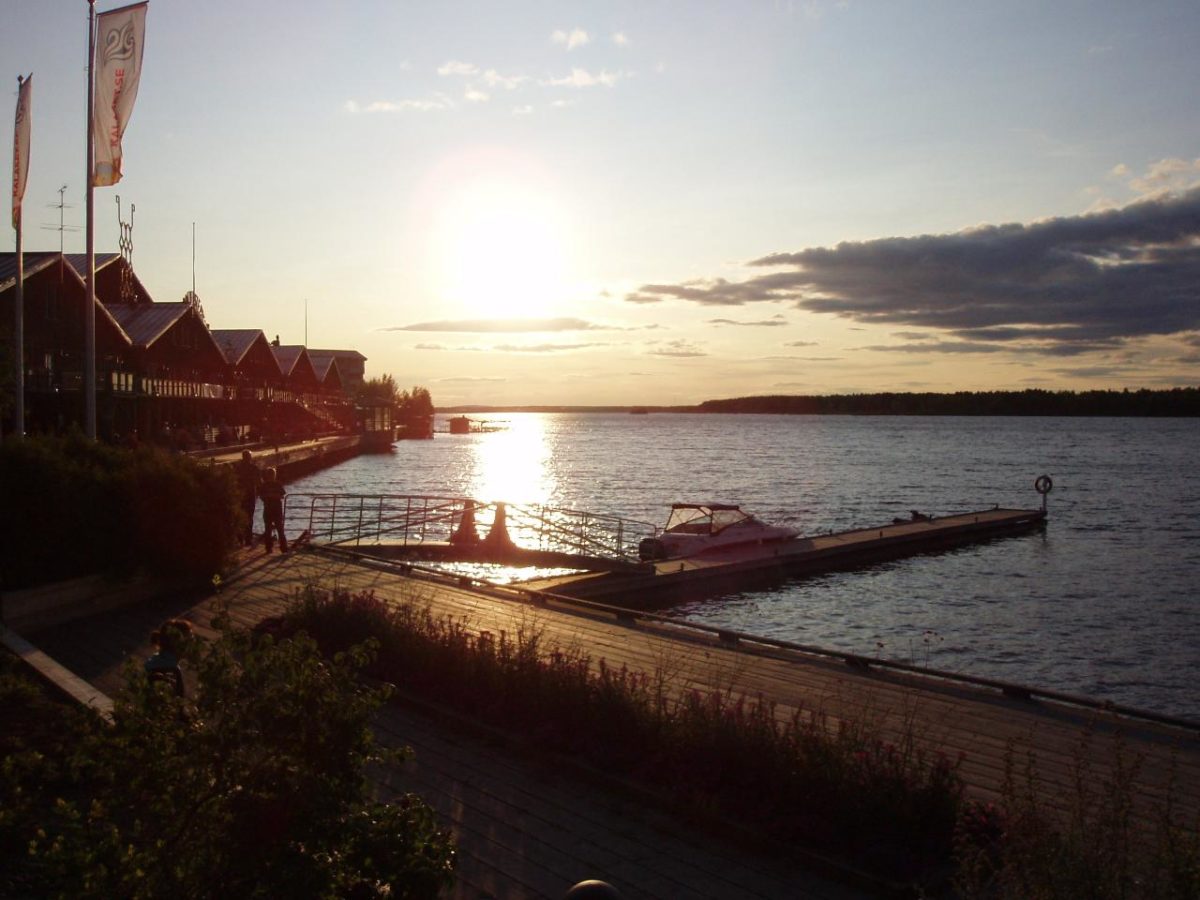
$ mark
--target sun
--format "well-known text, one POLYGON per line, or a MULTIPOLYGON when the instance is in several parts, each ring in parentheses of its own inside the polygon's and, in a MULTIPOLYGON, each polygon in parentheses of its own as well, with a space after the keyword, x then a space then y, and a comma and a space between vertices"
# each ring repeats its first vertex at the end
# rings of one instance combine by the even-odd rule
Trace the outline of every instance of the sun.
POLYGON ((462 180, 442 199, 436 215, 434 245, 436 249, 439 287, 444 300, 461 314, 491 318, 544 316, 560 309, 567 293, 567 243, 563 217, 551 194, 535 183, 509 176, 477 176, 462 180))

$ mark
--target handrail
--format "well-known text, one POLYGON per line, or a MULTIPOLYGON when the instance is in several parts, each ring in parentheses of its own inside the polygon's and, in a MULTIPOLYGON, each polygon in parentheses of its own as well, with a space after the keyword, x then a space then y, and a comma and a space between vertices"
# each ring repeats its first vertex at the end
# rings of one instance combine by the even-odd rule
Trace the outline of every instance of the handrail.
POLYGON ((759 655, 774 650, 833 660, 863 671, 873 668, 903 672, 950 683, 998 690, 1007 697, 1023 700, 1045 699, 1064 704, 1200 733, 1200 722, 1059 691, 1029 686, 992 678, 931 668, 834 649, 741 632, 640 610, 513 585, 504 585, 473 576, 456 575, 406 562, 395 562, 358 554, 346 548, 315 546, 312 551, 348 555, 362 565, 477 592, 495 598, 545 607, 552 603, 610 615, 624 624, 643 621, 717 638, 721 644, 759 655))
POLYGON ((348 494, 290 494, 286 513, 292 522, 306 518, 306 528, 312 540, 323 543, 360 545, 365 542, 397 541, 406 546, 433 541, 462 542, 471 536, 459 532, 472 525, 490 535, 498 527, 504 532, 495 538, 528 549, 549 550, 636 562, 640 538, 654 534, 654 525, 615 516, 535 504, 487 503, 470 498, 431 495, 348 494))

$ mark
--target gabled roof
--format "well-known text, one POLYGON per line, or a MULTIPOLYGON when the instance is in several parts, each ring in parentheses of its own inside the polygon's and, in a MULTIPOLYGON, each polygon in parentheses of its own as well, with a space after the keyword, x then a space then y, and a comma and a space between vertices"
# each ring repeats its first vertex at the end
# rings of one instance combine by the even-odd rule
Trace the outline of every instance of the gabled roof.
POLYGON ((271 345, 272 351, 280 367, 281 372, 287 377, 291 377, 294 370, 300 362, 302 357, 307 359, 304 345, 271 345))
MULTIPOLYGON (((82 278, 86 277, 87 261, 87 253, 69 253, 63 255, 67 261, 82 278)), ((121 258, 120 253, 112 252, 96 252, 94 255, 96 272, 98 272, 121 258)))
MULTIPOLYGON (((124 267, 125 263, 120 253, 107 252, 103 253, 96 252, 94 256, 95 264, 95 270, 97 274, 112 266, 124 267)), ((87 254, 63 254, 69 264, 86 284, 87 254)), ((128 266, 132 279, 138 302, 154 302, 152 298, 138 277, 132 266, 128 266)), ((100 299, 120 302, 119 298, 112 298, 106 297, 100 299)))
POLYGON ((213 337, 221 349, 228 363, 235 366, 239 364, 253 346, 256 340, 261 336, 265 343, 265 334, 259 329, 211 329, 213 337))
POLYGON ((321 349, 313 348, 309 348, 308 352, 311 357, 315 355, 330 355, 340 358, 353 358, 361 360, 365 362, 367 357, 356 350, 321 349))
MULTIPOLYGON (((59 256, 58 252, 40 252, 24 252, 24 277, 28 279, 39 272, 55 264, 59 256)), ((0 293, 15 286, 17 274, 17 254, 13 252, 0 253, 0 293)))
POLYGON ((319 379, 324 380, 327 376, 331 367, 336 365, 337 360, 337 356, 330 352, 308 349, 308 355, 310 360, 319 379))
POLYGON ((181 302, 173 303, 127 304, 110 303, 105 306, 135 346, 146 348, 154 343, 182 318, 187 314, 190 308, 188 304, 181 302))
MULTIPOLYGON (((56 251, 42 251, 32 253, 24 252, 24 275, 26 280, 48 269, 55 267, 61 255, 56 251)), ((16 252, 11 252, 0 253, 0 294, 14 287, 16 282, 16 252)), ((125 343, 132 344, 132 340, 98 297, 95 303, 97 314, 107 319, 125 343)), ((80 291, 84 290, 84 280, 72 266, 68 265, 64 269, 74 281, 80 291)))
POLYGON ((304 345, 292 345, 278 346, 272 345, 271 349, 287 380, 291 385, 302 390, 306 388, 320 388, 320 383, 304 345))
POLYGON ((331 354, 310 351, 308 355, 318 379, 323 387, 339 390, 343 390, 343 381, 336 357, 331 354))

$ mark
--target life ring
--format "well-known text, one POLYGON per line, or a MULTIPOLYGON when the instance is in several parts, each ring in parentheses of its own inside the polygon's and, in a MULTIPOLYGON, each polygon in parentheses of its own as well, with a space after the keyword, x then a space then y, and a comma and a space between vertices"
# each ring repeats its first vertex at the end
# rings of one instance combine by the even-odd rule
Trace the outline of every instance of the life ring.
POLYGON ((1035 481, 1034 486, 1036 491, 1043 496, 1049 494, 1053 488, 1053 482, 1050 476, 1046 475, 1040 475, 1035 481))

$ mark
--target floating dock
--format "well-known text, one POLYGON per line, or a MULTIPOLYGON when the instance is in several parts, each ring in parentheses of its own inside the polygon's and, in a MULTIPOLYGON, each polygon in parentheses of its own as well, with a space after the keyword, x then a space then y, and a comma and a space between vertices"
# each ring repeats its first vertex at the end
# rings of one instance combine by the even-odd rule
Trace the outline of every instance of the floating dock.
POLYGON ((511 566, 526 566, 581 569, 586 571, 524 582, 522 588, 578 599, 587 599, 632 609, 656 609, 687 601, 769 585, 786 578, 859 567, 890 559, 941 551, 968 544, 1039 530, 1045 527, 1045 510, 997 508, 947 516, 898 521, 886 525, 775 542, 743 544, 711 550, 695 556, 636 564, 592 556, 524 549, 507 542, 483 542, 465 545, 436 541, 402 544, 384 542, 343 548, 359 555, 395 561, 483 562, 511 566))

